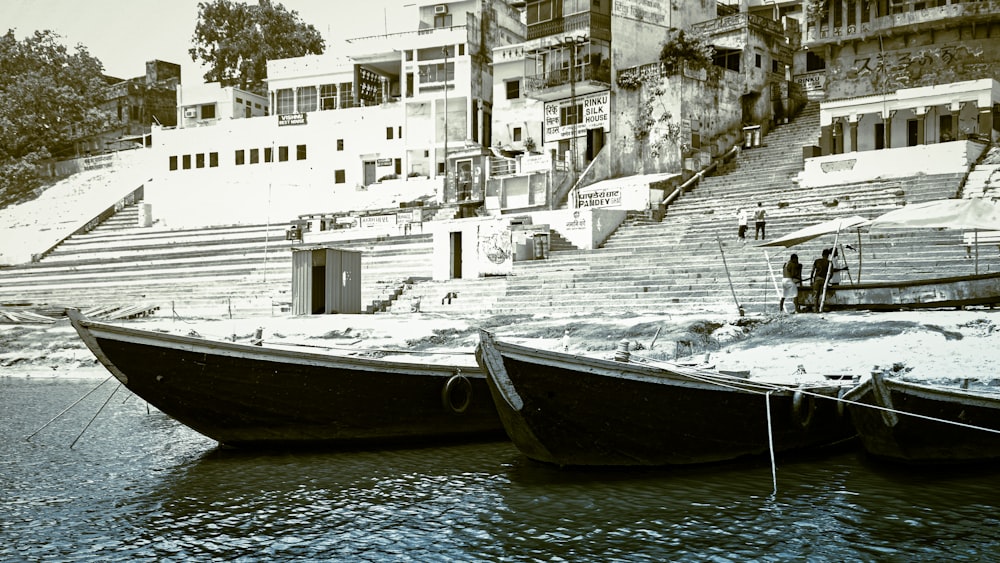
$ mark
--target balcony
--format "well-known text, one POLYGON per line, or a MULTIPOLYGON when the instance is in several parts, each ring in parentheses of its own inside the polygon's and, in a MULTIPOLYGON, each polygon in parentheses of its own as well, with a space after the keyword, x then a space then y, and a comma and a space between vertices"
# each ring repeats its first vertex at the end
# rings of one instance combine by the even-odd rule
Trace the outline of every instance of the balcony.
POLYGON ((953 0, 948 5, 934 6, 924 0, 891 0, 889 14, 880 16, 871 11, 869 3, 858 0, 848 0, 844 9, 832 11, 815 20, 809 20, 802 43, 808 47, 817 47, 825 44, 864 39, 883 32, 902 33, 942 28, 942 22, 951 25, 983 23, 987 24, 995 19, 1000 10, 1000 0, 991 0, 959 3, 953 0))
POLYGON ((610 15, 605 14, 585 12, 534 24, 527 25, 527 41, 548 37, 575 34, 582 32, 592 38, 611 41, 610 15))
POLYGON ((577 97, 610 89, 610 66, 605 60, 605 64, 595 65, 578 66, 573 74, 576 83, 571 86, 571 78, 568 68, 551 71, 545 74, 525 76, 524 83, 525 97, 546 101, 569 98, 574 92, 577 97))

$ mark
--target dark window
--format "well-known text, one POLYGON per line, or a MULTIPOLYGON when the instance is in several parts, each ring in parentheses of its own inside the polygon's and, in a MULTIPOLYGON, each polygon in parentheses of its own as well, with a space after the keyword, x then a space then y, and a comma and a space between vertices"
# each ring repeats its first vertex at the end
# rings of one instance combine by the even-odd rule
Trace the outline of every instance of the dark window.
POLYGON ((512 141, 517 142, 522 140, 522 128, 520 127, 514 127, 512 131, 512 141))
POLYGON ((762 56, 759 54, 755 54, 755 64, 756 68, 761 68, 762 66, 762 56))
POLYGON ((198 153, 200 154, 196 154, 195 161, 196 168, 204 168, 205 166, 205 157, 204 153, 198 153))
POLYGON ((250 149, 250 164, 255 164, 259 163, 259 149, 253 148, 255 149, 250 149))
POLYGON ((553 16, 552 11, 552 0, 544 0, 535 4, 527 4, 526 23, 530 25, 551 20, 553 16))
POLYGON ((278 149, 278 159, 280 162, 284 162, 288 160, 288 146, 280 146, 278 149))
POLYGON ((169 159, 169 170, 174 171, 178 169, 178 157, 176 156, 170 156, 169 159))
POLYGON ((182 160, 182 165, 183 169, 190 169, 191 167, 191 155, 183 155, 182 160))
POLYGON ((337 151, 343 151, 344 149, 344 140, 342 139, 337 139, 336 148, 337 151))
POLYGON ((297 160, 305 160, 307 156, 306 144, 302 144, 297 146, 297 160))
POLYGON ((452 27, 452 14, 436 14, 434 17, 434 28, 452 27))
POLYGON ((506 88, 506 99, 515 99, 520 98, 520 80, 511 80, 505 82, 506 88))
POLYGON ((393 128, 391 127, 387 127, 386 130, 386 139, 393 139, 393 128))
POLYGON ((273 161, 273 149, 269 147, 268 147, 264 149, 264 162, 269 163, 273 161))
POLYGON ((235 165, 243 165, 245 162, 245 151, 241 149, 235 151, 235 165))
POLYGON ((218 153, 216 152, 213 152, 209 153, 209 167, 218 167, 218 153))
POLYGON ((339 184, 343 184, 346 180, 345 175, 345 171, 343 170, 336 170, 335 173, 335 183, 339 184))
POLYGON ((394 160, 394 173, 397 175, 403 174, 402 173, 401 159, 397 158, 395 159, 394 160))
POLYGON ((216 116, 216 109, 215 104, 207 104, 201 106, 201 119, 214 119, 216 116))
POLYGON ((583 114, 583 104, 578 104, 574 106, 567 106, 560 108, 560 126, 576 124, 582 122, 581 118, 583 114))
POLYGON ((236 97, 235 99, 237 104, 241 104, 243 103, 243 99, 239 97, 236 97))
POLYGON ((813 71, 822 70, 826 68, 825 64, 825 60, 811 51, 807 51, 806 66, 806 71, 813 71))
POLYGON ((402 128, 403 127, 399 126, 397 128, 397 138, 402 139, 403 135, 402 134, 402 128))

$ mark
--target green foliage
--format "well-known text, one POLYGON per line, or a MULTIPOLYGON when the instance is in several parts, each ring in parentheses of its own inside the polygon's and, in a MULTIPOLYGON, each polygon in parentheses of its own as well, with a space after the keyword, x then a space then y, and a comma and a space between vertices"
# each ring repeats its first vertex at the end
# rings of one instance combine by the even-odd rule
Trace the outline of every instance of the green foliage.
POLYGON ((36 166, 45 159, 67 153, 73 140, 98 133, 106 127, 108 115, 101 107, 106 91, 102 62, 90 55, 84 46, 78 44, 72 52, 60 41, 60 36, 49 30, 39 31, 18 42, 12 29, 0 38, 0 122, 0 207, 27 197, 41 182, 36 172, 36 166))
POLYGON ((672 28, 668 30, 668 38, 661 47, 660 60, 669 71, 677 72, 684 67, 695 70, 709 67, 713 64, 714 48, 708 41, 707 37, 700 34, 686 32, 682 29, 672 28))
POLYGON ((266 65, 268 60, 299 57, 311 54, 322 54, 325 47, 324 40, 314 27, 301 21, 296 11, 287 11, 282 4, 272 4, 270 0, 260 0, 256 7, 231 0, 214 0, 210 2, 199 2, 198 20, 192 40, 194 47, 188 50, 192 60, 208 66, 204 79, 209 82, 218 82, 225 86, 236 86, 242 89, 260 94, 266 94, 266 65))

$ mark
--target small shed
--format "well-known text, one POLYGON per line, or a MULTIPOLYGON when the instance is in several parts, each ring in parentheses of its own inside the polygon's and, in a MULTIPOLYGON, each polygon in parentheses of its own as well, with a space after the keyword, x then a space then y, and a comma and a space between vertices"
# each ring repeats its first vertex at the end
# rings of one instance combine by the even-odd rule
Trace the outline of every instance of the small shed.
POLYGON ((292 248, 292 313, 297 315, 314 314, 360 314, 362 310, 361 305, 361 252, 321 246, 292 248))

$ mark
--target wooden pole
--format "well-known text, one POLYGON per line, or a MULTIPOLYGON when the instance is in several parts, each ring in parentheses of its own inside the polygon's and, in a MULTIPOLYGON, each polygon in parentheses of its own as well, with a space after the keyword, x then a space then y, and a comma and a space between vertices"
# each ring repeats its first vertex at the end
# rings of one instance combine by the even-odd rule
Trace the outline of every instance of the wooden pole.
POLYGON ((745 312, 737 298, 725 257, 723 247, 721 242, 721 238, 717 237, 717 241, 720 249, 720 252, 731 291, 734 301, 735 302, 740 316, 744 316, 745 312))

